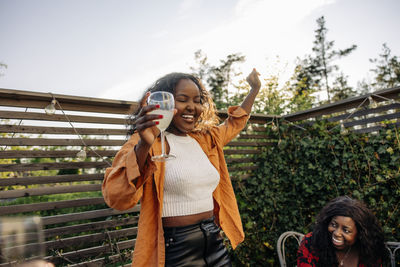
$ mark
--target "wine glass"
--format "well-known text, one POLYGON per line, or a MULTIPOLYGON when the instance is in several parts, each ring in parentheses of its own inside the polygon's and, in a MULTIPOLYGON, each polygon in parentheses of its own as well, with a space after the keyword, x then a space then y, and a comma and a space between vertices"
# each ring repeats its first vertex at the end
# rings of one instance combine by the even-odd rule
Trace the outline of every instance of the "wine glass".
POLYGON ((42 230, 42 222, 40 216, 21 216, 17 217, 0 217, 0 263, 10 263, 14 264, 19 263, 25 263, 29 261, 41 259, 44 255, 44 236, 42 230))
POLYGON ((156 155, 152 157, 152 160, 155 161, 163 162, 167 160, 175 158, 175 156, 170 154, 165 154, 165 137, 164 132, 168 127, 173 117, 174 113, 174 99, 173 94, 163 91, 155 91, 157 92, 152 92, 148 99, 148 105, 159 105, 159 109, 154 110, 148 113, 153 114, 163 115, 163 118, 154 120, 160 122, 156 125, 161 133, 161 151, 162 149, 161 155, 156 155))

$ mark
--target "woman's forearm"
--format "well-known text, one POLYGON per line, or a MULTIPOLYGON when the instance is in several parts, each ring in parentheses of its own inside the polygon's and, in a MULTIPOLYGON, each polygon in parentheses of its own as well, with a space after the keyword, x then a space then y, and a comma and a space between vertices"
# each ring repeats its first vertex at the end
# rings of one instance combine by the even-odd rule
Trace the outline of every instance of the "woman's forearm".
POLYGON ((147 157, 148 159, 148 155, 150 148, 150 146, 149 146, 140 140, 139 141, 137 145, 136 145, 134 149, 135 149, 136 157, 138 166, 141 173, 146 163, 147 157))
POLYGON ((247 114, 250 114, 251 112, 252 107, 254 103, 254 102, 259 90, 254 89, 252 88, 250 92, 246 97, 244 101, 242 102, 241 107, 245 110, 247 114))

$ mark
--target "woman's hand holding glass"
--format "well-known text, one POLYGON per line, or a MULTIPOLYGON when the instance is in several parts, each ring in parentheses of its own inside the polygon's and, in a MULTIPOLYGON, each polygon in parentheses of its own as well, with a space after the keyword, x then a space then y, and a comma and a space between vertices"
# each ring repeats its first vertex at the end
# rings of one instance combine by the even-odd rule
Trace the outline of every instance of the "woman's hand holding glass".
POLYGON ((141 105, 142 107, 140 111, 137 116, 135 123, 136 124, 135 129, 139 134, 142 144, 151 147, 157 137, 160 133, 159 129, 156 126, 156 119, 159 119, 159 115, 153 114, 147 114, 150 112, 157 109, 157 106, 153 105, 147 105, 147 100, 150 95, 150 91, 142 101, 141 105))
POLYGON ((152 161, 164 161, 175 157, 173 155, 169 155, 165 153, 164 132, 169 125, 176 110, 174 108, 174 99, 172 94, 167 92, 160 92, 147 93, 141 104, 142 108, 138 115, 136 122, 136 129, 140 136, 142 142, 150 148, 160 133, 161 131, 161 141, 162 151, 161 155, 156 155, 152 157, 152 161))

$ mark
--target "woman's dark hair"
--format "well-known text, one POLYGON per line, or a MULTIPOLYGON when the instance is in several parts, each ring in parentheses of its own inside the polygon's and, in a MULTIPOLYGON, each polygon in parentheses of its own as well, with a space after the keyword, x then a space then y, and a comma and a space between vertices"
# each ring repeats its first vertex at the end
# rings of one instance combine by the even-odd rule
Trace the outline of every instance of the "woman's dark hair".
MULTIPOLYGON (((210 95, 201 82, 198 78, 191 74, 181 73, 175 72, 166 75, 160 78, 151 86, 146 90, 141 98, 140 103, 141 103, 147 92, 166 91, 171 93, 175 96, 175 89, 180 80, 188 79, 194 82, 200 91, 201 103, 203 106, 203 111, 200 117, 195 126, 195 131, 205 130, 215 125, 219 122, 215 105, 210 95)), ((135 121, 137 116, 140 111, 141 107, 139 107, 133 114, 129 116, 128 121, 128 136, 134 133, 136 128, 135 121)))
POLYGON ((316 254, 320 258, 318 262, 319 266, 337 266, 338 262, 336 257, 335 250, 332 243, 332 237, 328 230, 328 226, 334 216, 343 216, 352 218, 357 228, 357 239, 355 244, 359 249, 359 260, 367 266, 376 266, 383 258, 385 253, 384 236, 382 229, 375 215, 368 209, 364 203, 346 196, 341 196, 332 200, 321 210, 316 219, 312 237, 312 247, 316 254))

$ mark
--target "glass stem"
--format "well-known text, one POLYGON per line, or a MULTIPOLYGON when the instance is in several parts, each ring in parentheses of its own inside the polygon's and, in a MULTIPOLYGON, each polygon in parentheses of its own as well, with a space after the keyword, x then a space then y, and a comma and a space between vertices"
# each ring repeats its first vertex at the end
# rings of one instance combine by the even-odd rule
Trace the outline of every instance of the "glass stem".
POLYGON ((161 131, 161 152, 162 150, 161 155, 164 156, 165 156, 165 147, 164 149, 165 144, 165 140, 164 131, 161 131))

